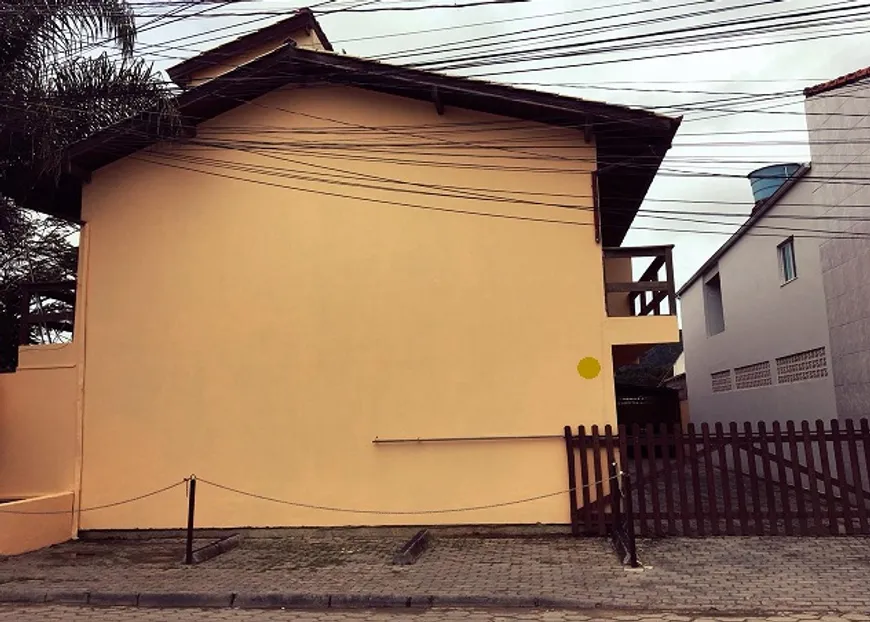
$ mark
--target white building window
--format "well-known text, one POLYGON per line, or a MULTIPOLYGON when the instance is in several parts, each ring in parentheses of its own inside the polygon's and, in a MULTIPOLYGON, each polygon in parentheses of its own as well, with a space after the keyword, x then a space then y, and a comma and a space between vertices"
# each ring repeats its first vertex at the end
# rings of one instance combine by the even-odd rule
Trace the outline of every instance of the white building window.
POLYGON ((794 246, 794 238, 790 237, 778 246, 778 252, 781 283, 785 284, 797 278, 796 264, 794 246))
POLYGON ((718 271, 715 275, 707 279, 704 283, 704 304, 706 325, 708 337, 721 333, 725 330, 725 321, 720 277, 718 271))

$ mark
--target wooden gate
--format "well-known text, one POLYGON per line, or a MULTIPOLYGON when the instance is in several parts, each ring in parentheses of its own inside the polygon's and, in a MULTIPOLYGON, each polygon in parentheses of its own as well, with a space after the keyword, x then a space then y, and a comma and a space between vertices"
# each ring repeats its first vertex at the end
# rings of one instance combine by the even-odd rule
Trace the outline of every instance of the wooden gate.
POLYGON ((858 422, 797 422, 773 423, 769 428, 762 422, 696 428, 690 424, 684 432, 679 426, 619 428, 616 436, 609 425, 602 432, 594 425, 589 433, 581 426, 575 436, 567 426, 565 432, 571 489, 571 519, 574 533, 604 534, 611 530, 619 513, 619 499, 611 492, 621 490, 632 497, 622 501, 622 521, 630 521, 633 531, 642 536, 685 535, 813 535, 870 534, 870 426, 865 418, 858 422))

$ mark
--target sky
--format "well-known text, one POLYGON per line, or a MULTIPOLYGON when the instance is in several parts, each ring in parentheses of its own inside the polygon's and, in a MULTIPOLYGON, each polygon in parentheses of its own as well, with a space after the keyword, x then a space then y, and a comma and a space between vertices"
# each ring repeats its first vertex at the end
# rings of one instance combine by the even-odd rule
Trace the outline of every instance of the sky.
MULTIPOLYGON (((641 107, 684 118, 677 137, 641 209, 670 212, 639 215, 623 245, 673 244, 677 285, 691 276, 749 214, 753 202, 747 173, 766 164, 809 161, 801 88, 870 66, 870 5, 852 0, 621 0, 528 0, 462 8, 434 8, 408 11, 328 12, 353 6, 363 9, 471 3, 475 0, 312 0, 312 7, 321 4, 317 19, 338 52, 402 63, 448 59, 453 56, 563 45, 567 43, 622 39, 609 45, 625 46, 636 35, 732 20, 742 39, 713 40, 709 31, 698 31, 690 42, 676 41, 677 33, 660 36, 655 47, 594 53, 585 52, 556 59, 516 62, 453 71, 459 73, 583 98, 641 107), (820 26, 815 16, 793 21, 803 27, 759 34, 757 20, 776 14, 794 14, 816 10, 833 10, 824 16, 836 20, 820 26), (486 48, 468 48, 483 41, 496 44, 486 48), (724 215, 685 214, 689 212, 728 212, 724 215), (429 46, 443 46, 441 50, 410 51, 429 46), (704 52, 710 47, 741 48, 704 52), (846 20, 834 10, 850 11, 846 20)), ((161 69, 281 18, 304 4, 290 0, 256 0, 224 5, 200 5, 201 16, 152 21, 171 8, 139 3, 139 53, 161 69)))

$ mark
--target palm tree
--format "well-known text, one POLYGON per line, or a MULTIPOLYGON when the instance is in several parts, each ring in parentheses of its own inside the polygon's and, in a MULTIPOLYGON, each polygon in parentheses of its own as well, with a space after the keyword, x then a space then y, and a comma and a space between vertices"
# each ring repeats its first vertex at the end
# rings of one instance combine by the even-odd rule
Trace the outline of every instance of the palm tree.
POLYGON ((47 174, 57 174, 63 147, 135 112, 148 108, 171 109, 172 93, 150 65, 133 57, 136 30, 133 12, 126 0, 0 0, 0 138, 3 149, 0 164, 0 192, 20 203, 26 203, 27 194, 35 179, 47 174), (94 53, 108 46, 116 48, 113 52, 94 53))
POLYGON ((16 350, 9 342, 16 339, 14 325, 16 292, 21 281, 60 280, 74 277, 74 226, 28 212, 26 207, 35 187, 58 179, 65 147, 123 118, 143 110, 156 110, 158 118, 173 120, 173 92, 149 64, 133 56, 136 32, 133 10, 127 0, 0 0, 0 315, 0 368, 7 367, 16 350))

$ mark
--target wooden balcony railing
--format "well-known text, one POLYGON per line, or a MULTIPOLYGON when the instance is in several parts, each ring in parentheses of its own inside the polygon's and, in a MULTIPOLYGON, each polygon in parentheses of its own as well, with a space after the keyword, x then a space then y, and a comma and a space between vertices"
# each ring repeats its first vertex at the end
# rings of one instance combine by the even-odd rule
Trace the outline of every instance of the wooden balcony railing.
POLYGON ((617 316, 676 315, 676 299, 672 258, 672 245, 662 246, 628 247, 605 248, 603 252, 605 267, 605 287, 608 316, 617 316), (649 257, 651 261, 640 277, 635 281, 632 276, 632 259, 649 257), (667 299, 667 310, 662 307, 667 299), (664 267, 664 280, 660 273, 664 267))
POLYGON ((21 286, 21 294, 19 345, 31 345, 35 342, 42 343, 64 342, 62 335, 71 336, 74 328, 76 281, 26 283, 21 286), (33 327, 39 328, 39 337, 35 340, 33 327))

